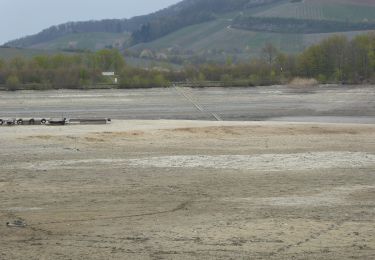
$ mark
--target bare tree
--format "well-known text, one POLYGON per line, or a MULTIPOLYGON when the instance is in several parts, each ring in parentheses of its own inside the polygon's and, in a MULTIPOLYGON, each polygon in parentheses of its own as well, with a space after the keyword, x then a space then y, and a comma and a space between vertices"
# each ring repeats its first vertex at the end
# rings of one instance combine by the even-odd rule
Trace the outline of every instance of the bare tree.
POLYGON ((264 59, 265 59, 268 64, 272 65, 275 61, 278 54, 279 54, 279 50, 273 45, 271 43, 267 43, 263 48, 262 51, 262 55, 264 59))

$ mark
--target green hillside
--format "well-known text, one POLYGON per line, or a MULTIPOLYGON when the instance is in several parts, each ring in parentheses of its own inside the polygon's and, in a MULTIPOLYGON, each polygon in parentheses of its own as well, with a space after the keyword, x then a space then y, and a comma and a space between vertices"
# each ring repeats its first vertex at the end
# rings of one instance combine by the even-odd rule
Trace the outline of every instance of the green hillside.
POLYGON ((236 29, 232 26, 233 20, 239 17, 266 17, 304 19, 327 21, 374 22, 375 20, 375 3, 366 5, 362 3, 358 4, 353 0, 332 0, 322 1, 318 0, 294 1, 289 0, 282 1, 258 8, 237 12, 233 12, 225 15, 219 16, 216 20, 187 27, 160 38, 151 42, 139 44, 131 48, 135 50, 150 49, 156 51, 163 51, 168 52, 169 49, 174 48, 191 51, 199 55, 206 55, 214 59, 224 59, 230 56, 235 57, 239 60, 247 59, 252 56, 256 56, 260 54, 261 50, 266 43, 271 43, 279 49, 285 52, 292 53, 300 52, 307 47, 333 35, 340 34, 351 38, 365 31, 352 31, 325 33, 277 33, 236 29))
POLYGON ((34 49, 55 50, 75 49, 84 50, 97 50, 109 47, 121 48, 129 41, 130 37, 130 33, 113 33, 95 32, 90 33, 76 33, 67 35, 53 40, 38 44, 29 46, 34 49))
POLYGON ((28 49, 8 48, 6 48, 0 47, 0 59, 8 60, 16 57, 20 57, 31 58, 35 56, 42 55, 51 55, 61 53, 60 51, 50 50, 46 50, 28 49))
POLYGON ((198 53, 209 50, 232 52, 240 51, 249 53, 254 52, 258 53, 266 42, 271 42, 280 48, 290 52, 298 51, 303 49, 303 36, 295 34, 284 34, 253 32, 234 29, 230 27, 230 22, 223 20, 215 20, 215 21, 188 27, 149 43, 144 43, 133 47, 133 49, 146 49, 161 50, 176 47, 184 49, 188 49, 198 53))
POLYGON ((328 1, 325 4, 321 1, 304 1, 300 2, 288 2, 278 6, 272 7, 262 12, 260 12, 255 16, 264 17, 274 17, 291 18, 306 19, 329 20, 347 21, 354 22, 371 21, 375 21, 375 5, 373 6, 362 5, 351 3, 353 4, 339 3, 335 3, 328 1))
POLYGON ((307 47, 333 35, 339 34, 351 37, 375 29, 375 1, 367 0, 184 0, 177 4, 152 14, 127 20, 110 20, 69 23, 49 28, 36 35, 13 41, 14 44, 34 49, 47 50, 97 50, 105 48, 117 48, 121 50, 129 49, 133 58, 144 57, 142 53, 147 55, 146 59, 164 62, 181 63, 195 57, 201 60, 227 61, 229 58, 235 61, 245 60, 251 57, 260 55, 262 49, 267 43, 271 43, 283 52, 292 53, 300 52, 307 47))
POLYGON ((288 53, 296 53, 302 51, 307 47, 331 36, 335 34, 340 34, 352 38, 357 35, 363 33, 363 31, 336 33, 297 34, 288 34, 260 32, 241 30, 232 28, 223 21, 215 21, 199 25, 188 27, 149 43, 143 43, 131 48, 136 50, 149 49, 156 51, 164 51, 170 48, 178 48, 191 50, 197 53, 215 53, 218 55, 209 55, 217 59, 224 58, 228 55, 238 55, 240 60, 259 55, 259 54, 266 43, 271 43, 276 47, 281 50, 288 53))

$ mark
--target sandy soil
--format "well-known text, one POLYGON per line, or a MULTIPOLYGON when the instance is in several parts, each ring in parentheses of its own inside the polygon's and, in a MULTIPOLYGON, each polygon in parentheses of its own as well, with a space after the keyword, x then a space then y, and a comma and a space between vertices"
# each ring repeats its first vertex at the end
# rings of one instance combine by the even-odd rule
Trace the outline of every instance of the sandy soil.
POLYGON ((375 259, 375 125, 323 124, 257 122, 143 121, 117 121, 110 125, 50 127, 45 126, 19 127, 0 127, 0 259, 375 259), (26 228, 8 227, 5 223, 20 220, 26 222, 26 228))

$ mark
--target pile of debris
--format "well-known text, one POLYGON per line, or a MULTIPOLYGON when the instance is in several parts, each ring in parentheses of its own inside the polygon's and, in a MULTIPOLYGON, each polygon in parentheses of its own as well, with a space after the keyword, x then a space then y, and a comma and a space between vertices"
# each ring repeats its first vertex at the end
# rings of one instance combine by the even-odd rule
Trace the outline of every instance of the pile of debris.
POLYGON ((6 226, 9 227, 22 228, 26 227, 26 222, 23 220, 14 220, 16 221, 8 222, 7 221, 6 226))
POLYGON ((28 119, 22 118, 15 118, 1 119, 0 117, 0 126, 5 125, 9 126, 20 125, 57 125, 78 124, 107 124, 111 122, 111 118, 84 118, 80 119, 54 118, 26 118, 28 119))

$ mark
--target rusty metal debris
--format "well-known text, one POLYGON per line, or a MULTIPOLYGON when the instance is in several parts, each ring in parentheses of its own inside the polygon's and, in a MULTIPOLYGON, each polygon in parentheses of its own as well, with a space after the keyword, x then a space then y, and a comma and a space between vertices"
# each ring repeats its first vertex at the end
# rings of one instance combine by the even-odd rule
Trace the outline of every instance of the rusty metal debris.
POLYGON ((50 126, 57 125, 79 124, 106 124, 111 123, 111 119, 109 118, 78 118, 74 119, 62 118, 13 118, 1 119, 0 117, 0 126, 6 126, 27 125, 52 125, 50 126))
POLYGON ((16 220, 12 222, 7 222, 6 225, 8 227, 22 228, 26 227, 26 222, 22 220, 16 220))

